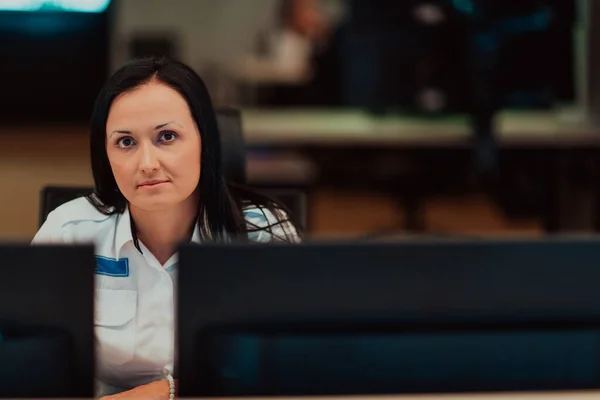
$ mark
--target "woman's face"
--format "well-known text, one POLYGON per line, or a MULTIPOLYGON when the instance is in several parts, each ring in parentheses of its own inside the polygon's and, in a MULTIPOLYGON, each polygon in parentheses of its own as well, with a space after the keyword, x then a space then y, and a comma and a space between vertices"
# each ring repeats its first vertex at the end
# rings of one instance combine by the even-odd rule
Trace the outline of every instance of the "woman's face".
POLYGON ((106 151, 115 179, 120 191, 132 206, 147 211, 156 211, 177 205, 190 198, 197 188, 201 171, 201 142, 198 127, 193 119, 186 101, 177 91, 162 83, 154 81, 117 96, 110 109, 106 125, 106 151))

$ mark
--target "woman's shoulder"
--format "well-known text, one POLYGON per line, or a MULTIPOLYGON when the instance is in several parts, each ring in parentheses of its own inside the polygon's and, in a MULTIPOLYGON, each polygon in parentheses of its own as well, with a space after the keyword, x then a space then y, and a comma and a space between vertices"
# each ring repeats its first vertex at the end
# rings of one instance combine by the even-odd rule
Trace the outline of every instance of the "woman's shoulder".
POLYGON ((256 205, 248 205, 242 209, 245 218, 248 231, 248 237, 251 241, 258 242, 291 242, 293 243, 300 242, 300 237, 296 228, 289 217, 286 212, 280 209, 271 209, 256 205))
POLYGON ((33 239, 32 243, 54 243, 75 242, 79 241, 77 236, 80 234, 84 236, 83 240, 87 239, 87 235, 93 237, 97 230, 110 221, 116 216, 106 215, 97 210, 95 206, 91 204, 86 197, 80 197, 61 205, 48 214, 46 220, 33 239))

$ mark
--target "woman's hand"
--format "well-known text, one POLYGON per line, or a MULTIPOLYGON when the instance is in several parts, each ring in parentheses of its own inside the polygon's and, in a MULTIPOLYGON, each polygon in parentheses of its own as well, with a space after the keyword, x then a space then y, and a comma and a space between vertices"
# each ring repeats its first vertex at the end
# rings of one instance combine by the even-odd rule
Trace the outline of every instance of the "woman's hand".
POLYGON ((139 386, 133 389, 114 395, 103 397, 100 399, 102 400, 142 399, 153 400, 168 400, 170 392, 169 382, 166 380, 160 380, 145 385, 139 386))

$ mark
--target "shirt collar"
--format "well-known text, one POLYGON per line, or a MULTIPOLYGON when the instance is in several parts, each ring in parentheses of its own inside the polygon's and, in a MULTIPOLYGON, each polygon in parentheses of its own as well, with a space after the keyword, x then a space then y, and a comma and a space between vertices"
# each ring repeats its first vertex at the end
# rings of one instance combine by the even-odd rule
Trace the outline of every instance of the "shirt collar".
MULTIPOLYGON (((165 271, 170 272, 176 269, 178 265, 179 259, 179 254, 175 253, 167 263, 165 266, 165 271)), ((197 222, 196 224, 192 235, 191 242, 192 243, 200 243, 200 234, 197 222)))
POLYGON ((116 229, 115 240, 115 249, 117 254, 119 254, 123 247, 129 242, 133 243, 133 239, 131 219, 128 205, 122 214, 118 218, 116 229))
POLYGON ((198 224, 197 222, 194 227, 194 229, 191 240, 192 243, 199 243, 201 242, 199 229, 198 224))
MULTIPOLYGON (((128 205, 120 216, 119 216, 116 229, 115 244, 115 249, 118 255, 125 244, 133 243, 132 222, 128 205)), ((200 243, 201 241, 199 229, 197 222, 192 235, 191 242, 196 243, 200 243)))

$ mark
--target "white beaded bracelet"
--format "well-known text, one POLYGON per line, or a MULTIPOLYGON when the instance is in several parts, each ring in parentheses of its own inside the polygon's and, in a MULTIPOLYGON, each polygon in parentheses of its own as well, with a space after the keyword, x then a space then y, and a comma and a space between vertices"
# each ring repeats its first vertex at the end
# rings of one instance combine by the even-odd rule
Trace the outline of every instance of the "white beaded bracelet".
POLYGON ((169 383, 169 400, 174 400, 175 398, 175 383, 174 379, 172 375, 168 369, 164 369, 164 373, 169 383))

